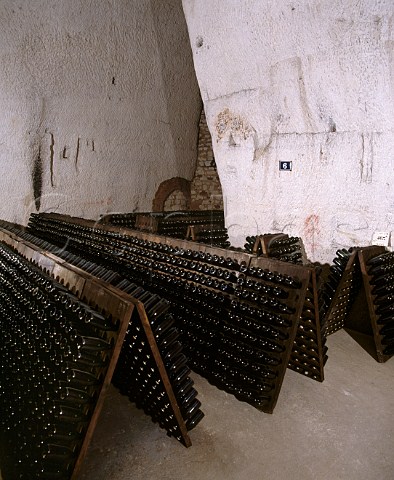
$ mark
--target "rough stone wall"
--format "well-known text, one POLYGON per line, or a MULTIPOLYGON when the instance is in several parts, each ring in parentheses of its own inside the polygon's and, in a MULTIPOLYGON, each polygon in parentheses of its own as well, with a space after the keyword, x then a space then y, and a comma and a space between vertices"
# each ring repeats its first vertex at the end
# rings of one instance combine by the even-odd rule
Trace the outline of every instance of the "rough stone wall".
POLYGON ((217 170, 213 152, 211 135, 208 127, 204 110, 202 110, 199 125, 198 143, 197 164, 195 174, 191 184, 191 210, 223 209, 223 198, 221 186, 217 170))
POLYGON ((188 207, 187 200, 183 192, 179 190, 176 190, 170 194, 167 198, 164 204, 164 211, 173 211, 188 210, 188 207))
POLYGON ((154 194, 163 180, 177 176, 192 180, 196 161, 197 129, 201 108, 201 101, 194 71, 186 24, 180 0, 113 0, 109 1, 95 0, 2 0, 0 8, 0 149, 1 189, 0 218, 25 223, 31 211, 48 210, 94 218, 101 213, 117 211, 150 211, 154 194))
POLYGON ((337 248, 370 244, 373 232, 394 230, 394 89, 394 5, 392 0, 309 0, 301 1, 279 0, 259 1, 183 0, 195 67, 209 127, 213 141, 213 148, 225 200, 226 221, 232 243, 242 246, 246 234, 282 231, 303 237, 310 259, 326 261, 332 259, 337 248), (292 163, 292 170, 279 171, 279 161, 292 163))

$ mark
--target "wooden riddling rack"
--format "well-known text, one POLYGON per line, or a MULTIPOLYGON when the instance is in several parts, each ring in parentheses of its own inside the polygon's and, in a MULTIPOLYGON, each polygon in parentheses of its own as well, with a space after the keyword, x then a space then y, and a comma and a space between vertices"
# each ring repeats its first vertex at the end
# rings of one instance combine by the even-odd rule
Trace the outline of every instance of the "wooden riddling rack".
MULTIPOLYGON (((138 267, 137 271, 128 273, 137 277, 149 289, 158 293, 179 306, 179 299, 186 298, 181 289, 196 290, 198 294, 189 296, 185 311, 182 304, 178 311, 179 317, 184 318, 179 312, 187 313, 186 317, 196 318, 201 313, 193 303, 196 298, 202 303, 206 318, 212 321, 210 328, 220 334, 222 351, 226 353, 225 346, 240 334, 253 336, 253 341, 242 342, 241 349, 248 346, 251 357, 259 352, 253 330, 257 325, 250 324, 250 315, 240 316, 240 306, 253 308, 254 315, 262 309, 252 298, 256 292, 252 292, 248 299, 243 299, 242 295, 249 295, 249 289, 245 285, 248 280, 259 283, 258 288, 269 289, 279 286, 273 281, 266 280, 260 281, 249 274, 249 266, 256 260, 255 256, 242 252, 217 248, 203 244, 154 235, 144 232, 105 225, 98 225, 93 221, 55 214, 41 214, 30 222, 34 233, 50 240, 51 226, 58 224, 55 228, 65 229, 62 235, 57 235, 57 241, 61 242, 78 227, 89 229, 83 234, 88 237, 112 234, 112 239, 107 239, 113 247, 104 248, 105 241, 92 247, 97 256, 106 249, 107 261, 111 262, 108 249, 113 248, 113 258, 119 263, 123 254, 124 262, 129 265, 134 262, 138 267), (179 253, 190 251, 194 254, 204 255, 205 261, 196 260, 198 268, 205 268, 211 264, 206 258, 229 258, 237 264, 237 268, 223 267, 233 279, 229 282, 230 294, 224 294, 218 289, 205 285, 201 290, 201 283, 192 279, 189 281, 181 280, 183 274, 178 267, 178 273, 164 273, 160 268, 170 268, 164 261, 160 261, 156 266, 152 266, 152 260, 156 255, 153 249, 160 248, 176 249, 176 253, 167 258, 169 264, 176 260, 186 261, 187 267, 183 267, 183 273, 188 275, 197 273, 190 267, 190 260, 180 258, 179 253), (144 247, 138 247, 140 258, 126 251, 132 238, 132 242, 142 241, 144 247), (218 304, 218 292, 224 300, 226 307, 215 313, 215 308, 218 304), (168 280, 167 284, 175 281, 175 290, 170 294, 167 286, 161 281, 164 277, 168 280), (240 323, 249 327, 240 326, 239 319, 248 320, 240 323)), ((272 259, 260 258, 258 268, 263 269, 271 268, 284 277, 294 275, 300 282, 298 289, 285 289, 289 299, 284 302, 291 312, 284 336, 279 345, 280 355, 273 361, 279 363, 274 373, 275 379, 268 387, 271 391, 268 401, 261 403, 248 400, 263 411, 271 412, 275 406, 293 345, 296 332, 310 278, 310 269, 301 266, 289 264, 272 259)), ((229 378, 227 385, 220 385, 248 402, 247 396, 237 393, 229 378)), ((220 364, 220 359, 216 359, 216 365, 221 368, 229 371, 228 376, 232 378, 237 374, 237 369, 232 370, 229 366, 220 364)), ((217 384, 220 373, 216 372, 214 378, 210 376, 211 382, 217 384)), ((238 354, 232 353, 234 361, 242 355, 238 348, 238 354)), ((260 372, 270 369, 262 362, 260 372)), ((211 275, 206 274, 203 280, 212 280, 211 275)), ((201 361, 201 357, 195 357, 195 366, 201 361)), ((257 380, 262 379, 262 374, 257 374, 257 380)), ((213 346, 208 340, 208 347, 212 350, 213 346)), ((194 327, 202 327, 196 321, 194 327)), ((259 369, 254 365, 255 371, 259 369)))
MULTIPOLYGON (((140 291, 138 297, 134 298, 120 290, 117 285, 119 280, 115 280, 115 285, 112 285, 97 277, 96 268, 92 274, 74 265, 70 264, 54 253, 43 250, 44 254, 60 263, 68 269, 77 272, 81 275, 94 281, 109 291, 128 299, 135 305, 135 310, 133 314, 134 320, 129 322, 129 328, 133 324, 137 324, 137 331, 138 341, 145 345, 143 349, 146 355, 148 346, 150 348, 149 355, 154 357, 155 363, 154 368, 159 376, 158 380, 160 384, 164 384, 164 389, 165 397, 162 391, 160 395, 169 404, 175 419, 175 427, 168 422, 159 422, 160 426, 165 429, 170 436, 174 436, 187 447, 191 445, 190 439, 186 432, 189 428, 185 428, 185 421, 179 414, 180 408, 180 404, 177 399, 181 400, 182 394, 182 390, 178 390, 178 385, 169 380, 167 371, 172 370, 170 362, 167 368, 163 363, 163 358, 160 356, 168 353, 166 348, 160 346, 162 336, 152 331, 151 324, 145 308, 146 303, 139 300, 139 298, 147 297, 146 301, 152 305, 152 294, 146 291, 140 291), (176 394, 174 398, 174 388, 177 389, 176 394)), ((117 382, 119 388, 128 393, 131 400, 135 402, 134 393, 130 388, 131 383, 136 385, 136 380, 128 375, 129 384, 121 383, 117 382)), ((141 400, 141 394, 139 402, 149 415, 153 417, 149 403, 148 398, 141 400)), ((21 233, 25 236, 32 237, 29 233, 25 231, 23 227, 17 226, 17 230, 21 229, 21 233)), ((23 238, 23 242, 30 245, 34 248, 40 248, 30 241, 23 238)), ((123 360, 125 348, 131 346, 124 342, 124 347, 121 351, 121 360, 123 360)), ((157 325, 157 312, 153 311, 152 314, 155 318, 157 325)), ((126 363, 126 368, 131 370, 131 365, 126 363)), ((134 361, 134 367, 142 367, 137 362, 136 366, 134 361)), ((168 308, 162 309, 165 314, 168 308)), ((65 253, 70 254, 67 252, 60 252, 59 255, 65 253)), ((190 384, 190 380, 187 376, 187 380, 190 384)), ((3 226, 7 222, 2 222, 3 226)), ((41 240, 36 237, 35 240, 41 240)), ((143 382, 146 385, 145 378, 143 382)))
MULTIPOLYGON (((324 366, 327 360, 327 355, 326 336, 322 328, 319 311, 319 279, 316 268, 307 261, 304 247, 300 239, 296 243, 296 251, 300 253, 299 261, 310 273, 310 278, 301 315, 290 358, 288 367, 293 370, 315 380, 322 382, 324 379, 324 366)), ((270 258, 276 241, 287 241, 290 237, 286 234, 266 234, 256 236, 252 251, 259 259, 266 257, 270 258)), ((282 261, 286 261, 286 250, 283 259, 279 258, 282 261)))
POLYGON ((245 265, 234 283, 234 294, 227 297, 222 303, 222 308, 208 302, 203 304, 204 314, 194 307, 188 291, 181 293, 187 302, 178 305, 181 330, 191 358, 193 367, 213 384, 235 395, 238 399, 246 401, 264 412, 272 413, 280 391, 294 339, 303 298, 306 289, 308 273, 297 268, 284 268, 276 261, 267 260, 254 267, 245 265), (286 300, 279 296, 283 308, 288 309, 288 313, 271 318, 263 316, 264 309, 260 308, 261 302, 276 302, 279 298, 270 296, 274 289, 282 291, 286 300), (294 286, 284 285, 277 278, 297 279, 294 286), (261 272, 268 272, 265 277, 261 277, 261 272), (269 273, 276 272, 278 278, 269 273))
POLYGON ((147 317, 150 323, 146 325, 147 335, 139 326, 131 325, 127 333, 114 379, 117 387, 156 421, 162 428, 166 429, 168 434, 175 437, 185 445, 189 446, 189 439, 184 436, 177 421, 171 422, 173 403, 168 401, 166 392, 157 395, 158 384, 162 383, 166 379, 156 378, 157 382, 152 385, 152 369, 157 370, 157 365, 151 365, 153 361, 147 361, 151 356, 160 353, 179 407, 187 430, 192 430, 205 415, 200 409, 201 403, 197 398, 197 392, 193 387, 194 382, 189 378, 190 370, 187 365, 187 359, 182 351, 182 346, 178 340, 179 335, 174 327, 174 321, 169 312, 170 303, 162 298, 121 277, 118 273, 108 268, 71 253, 57 246, 31 234, 23 227, 1 221, 0 225, 5 226, 10 231, 22 236, 24 240, 37 246, 53 255, 95 277, 110 288, 114 288, 134 297, 135 301, 139 300, 138 306, 143 305, 144 311, 141 315, 147 317), (154 350, 150 351, 148 347, 152 339, 152 331, 157 345, 154 350), (133 353, 135 337, 140 344, 137 356, 133 353), (134 378, 128 371, 138 368, 138 375, 134 378), (141 376, 143 371, 151 381, 147 383, 141 376), (157 411, 161 411, 163 415, 157 415, 157 411), (140 361, 144 354, 146 360, 140 361), (137 390, 141 391, 137 399, 137 390))
MULTIPOLYGON (((3 228, 0 228, 0 241, 14 250, 54 279, 68 288, 75 296, 95 309, 105 313, 115 321, 119 321, 119 327, 116 332, 107 332, 108 340, 112 339, 113 347, 112 353, 94 409, 79 452, 71 479, 76 478, 84 458, 104 402, 105 395, 111 381, 123 344, 128 327, 137 325, 142 326, 141 341, 147 340, 149 351, 155 362, 157 379, 163 391, 161 395, 170 406, 171 412, 168 425, 165 420, 161 426, 167 429, 168 433, 174 436, 186 446, 191 446, 190 438, 162 359, 143 304, 135 299, 106 283, 97 279, 83 270, 69 264, 54 254, 44 251, 32 243, 22 239, 16 234, 8 231, 4 226, 5 222, 2 222, 3 228)), ((141 407, 149 410, 149 404, 141 407)), ((149 412, 152 417, 155 412, 149 412)), ((160 419, 154 419, 160 423, 160 419)))
MULTIPOLYGON (((384 342, 376 304, 377 296, 372 293, 373 283, 373 276, 368 273, 368 262, 373 258, 387 252, 386 247, 376 246, 354 247, 348 250, 344 249, 338 251, 330 270, 336 269, 339 275, 337 284, 331 294, 332 298, 325 312, 320 310, 318 281, 315 268, 311 268, 311 280, 306 297, 309 307, 305 304, 296 337, 294 349, 291 356, 289 368, 303 369, 304 365, 297 358, 298 345, 302 344, 305 336, 302 331, 308 329, 310 334, 318 345, 311 345, 311 350, 303 348, 303 356, 311 357, 311 353, 318 353, 311 364, 313 371, 312 375, 306 369, 304 374, 321 381, 324 379, 323 367, 327 359, 326 337, 343 328, 353 335, 380 362, 386 362, 393 354, 385 354, 384 351, 387 346, 384 342), (310 318, 310 312, 308 312, 313 305, 314 318, 310 318), (304 316, 308 318, 306 326, 303 320, 304 316), (345 254, 349 255, 341 260, 341 255, 345 254)), ((268 256, 270 256, 270 247, 275 239, 285 239, 288 235, 274 234, 256 236, 253 252, 268 256)), ((304 248, 301 246, 303 264, 307 264, 304 248)))
MULTIPOLYGON (((377 310, 378 306, 377 302, 380 300, 381 296, 373 293, 374 285, 374 278, 369 271, 368 262, 375 257, 388 253, 385 247, 379 246, 372 246, 359 249, 354 262, 359 262, 362 278, 362 284, 360 293, 350 314, 345 321, 344 327, 356 340, 361 340, 360 344, 367 347, 376 360, 381 363, 386 362, 393 354, 385 354, 384 351, 387 346, 384 342, 386 337, 381 331, 386 322, 382 323, 381 316, 377 310), (359 335, 354 336, 355 331, 359 335), (369 339, 369 343, 364 341, 369 339)), ((389 291, 394 282, 391 278, 391 282, 387 282, 385 286, 389 291)), ((387 305, 391 307, 394 315, 394 302, 392 298, 387 305)))
MULTIPOLYGON (((374 283, 374 277, 369 272, 368 262, 373 258, 388 252, 384 246, 351 247, 338 283, 335 287, 332 297, 324 316, 326 335, 330 335, 343 328, 379 362, 386 362, 393 354, 385 354, 385 336, 381 331, 383 324, 377 311, 379 296, 373 293, 374 283)), ((394 301, 391 301, 392 307, 394 314, 394 301)), ((394 277, 390 280, 394 282, 394 277)))

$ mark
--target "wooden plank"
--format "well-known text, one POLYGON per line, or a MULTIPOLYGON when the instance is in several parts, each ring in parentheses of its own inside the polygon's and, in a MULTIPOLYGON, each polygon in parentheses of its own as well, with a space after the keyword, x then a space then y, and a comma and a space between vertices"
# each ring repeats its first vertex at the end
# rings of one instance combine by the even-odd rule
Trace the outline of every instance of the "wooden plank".
POLYGON ((137 306, 137 310, 149 344, 156 364, 165 388, 165 390, 169 399, 176 419, 181 432, 183 444, 187 447, 191 447, 191 441, 187 431, 186 426, 181 413, 165 367, 149 322, 146 312, 142 303, 138 301, 137 306))
POLYGON ((186 233, 186 237, 185 238, 186 240, 190 240, 194 241, 196 240, 195 235, 194 226, 192 225, 188 225, 186 233))
POLYGON ((260 268, 269 270, 275 273, 276 272, 298 278, 302 281, 304 279, 309 277, 310 270, 306 267, 302 265, 298 265, 286 262, 281 261, 274 258, 266 257, 259 257, 257 258, 249 254, 244 254, 250 257, 250 267, 260 268))

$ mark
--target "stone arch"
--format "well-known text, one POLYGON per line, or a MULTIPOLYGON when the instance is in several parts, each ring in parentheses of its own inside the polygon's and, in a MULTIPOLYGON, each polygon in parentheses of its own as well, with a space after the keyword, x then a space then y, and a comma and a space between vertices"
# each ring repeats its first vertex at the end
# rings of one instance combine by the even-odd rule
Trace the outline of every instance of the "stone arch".
POLYGON ((152 203, 152 211, 157 212, 164 211, 165 202, 170 195, 175 191, 181 191, 186 199, 187 208, 188 210, 190 206, 191 190, 191 182, 188 180, 181 177, 173 177, 173 178, 163 181, 159 186, 156 192, 154 199, 152 203))

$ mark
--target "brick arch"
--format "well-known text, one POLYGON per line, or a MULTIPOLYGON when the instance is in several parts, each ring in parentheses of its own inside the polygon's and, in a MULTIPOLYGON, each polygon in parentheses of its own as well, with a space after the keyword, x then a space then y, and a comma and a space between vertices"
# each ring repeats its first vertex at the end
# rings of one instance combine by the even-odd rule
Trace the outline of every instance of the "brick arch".
POLYGON ((154 199, 152 203, 152 211, 157 212, 164 211, 164 205, 166 200, 170 194, 179 189, 184 195, 189 209, 191 197, 191 183, 189 180, 179 177, 173 177, 173 178, 163 181, 159 186, 156 192, 154 199))

